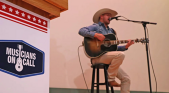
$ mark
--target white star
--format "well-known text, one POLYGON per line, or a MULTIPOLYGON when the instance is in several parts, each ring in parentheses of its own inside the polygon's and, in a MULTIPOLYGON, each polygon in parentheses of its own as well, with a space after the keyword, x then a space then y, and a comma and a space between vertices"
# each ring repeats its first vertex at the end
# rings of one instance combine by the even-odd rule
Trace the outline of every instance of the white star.
POLYGON ((10 7, 9 10, 11 12, 14 10, 10 7))
POLYGON ((25 14, 23 13, 22 12, 22 16, 25 17, 25 14))
POLYGON ((2 5, 2 9, 6 9, 6 6, 4 5, 2 5))
POLYGON ((46 22, 44 20, 43 25, 46 25, 46 22))
POLYGON ((36 18, 34 16, 33 21, 36 21, 36 18))
POLYGON ((38 23, 41 23, 41 20, 39 18, 38 23))
POLYGON ((16 14, 19 14, 18 10, 14 12, 16 12, 16 14))
POLYGON ((31 17, 30 15, 27 16, 29 20, 31 17))

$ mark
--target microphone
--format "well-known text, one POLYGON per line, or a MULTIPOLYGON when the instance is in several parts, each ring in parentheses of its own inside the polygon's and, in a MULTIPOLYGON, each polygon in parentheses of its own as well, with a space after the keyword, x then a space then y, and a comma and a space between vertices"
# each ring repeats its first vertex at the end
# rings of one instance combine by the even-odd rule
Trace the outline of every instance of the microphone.
POLYGON ((121 16, 118 16, 114 17, 110 17, 108 20, 110 21, 114 19, 118 20, 117 19, 118 17, 122 17, 121 16))

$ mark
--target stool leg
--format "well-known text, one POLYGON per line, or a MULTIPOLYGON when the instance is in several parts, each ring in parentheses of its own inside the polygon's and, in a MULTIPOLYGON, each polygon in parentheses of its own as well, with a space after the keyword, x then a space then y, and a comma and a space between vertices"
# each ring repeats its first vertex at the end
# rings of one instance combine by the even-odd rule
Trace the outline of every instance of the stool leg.
POLYGON ((111 93, 114 93, 114 90, 112 86, 111 89, 111 93))
POLYGON ((95 75, 95 67, 93 67, 93 70, 92 79, 91 92, 92 93, 94 93, 94 87, 95 75))
POLYGON ((109 93, 109 87, 108 83, 107 70, 105 65, 104 67, 104 73, 105 77, 106 89, 106 93, 109 93))
POLYGON ((97 68, 97 93, 99 93, 99 68, 97 68))

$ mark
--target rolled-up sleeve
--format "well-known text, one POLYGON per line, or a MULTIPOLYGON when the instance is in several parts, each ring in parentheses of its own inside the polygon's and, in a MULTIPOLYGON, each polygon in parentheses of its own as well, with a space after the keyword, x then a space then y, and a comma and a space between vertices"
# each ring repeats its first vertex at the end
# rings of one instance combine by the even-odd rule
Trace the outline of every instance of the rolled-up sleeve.
POLYGON ((116 51, 125 51, 129 49, 127 48, 126 50, 125 46, 126 45, 122 46, 118 46, 118 50, 116 51))
POLYGON ((81 28, 79 31, 79 35, 84 36, 82 37, 87 37, 94 38, 94 36, 97 30, 97 26, 96 25, 92 25, 90 26, 81 28))

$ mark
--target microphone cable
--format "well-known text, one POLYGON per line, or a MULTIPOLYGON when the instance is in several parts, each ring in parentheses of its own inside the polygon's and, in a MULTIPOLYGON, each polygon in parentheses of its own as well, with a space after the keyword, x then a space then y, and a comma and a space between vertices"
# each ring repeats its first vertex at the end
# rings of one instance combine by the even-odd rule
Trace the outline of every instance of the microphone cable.
MULTIPOLYGON (((151 63, 151 67, 153 71, 154 79, 155 77, 156 89, 156 93, 157 93, 157 82, 155 73, 152 61, 150 50, 149 44, 148 42, 148 46, 149 52, 148 50, 149 58, 151 59, 149 59, 151 63)), ((144 37, 147 38, 148 36, 148 40, 149 38, 148 28, 146 27, 147 30, 146 30, 147 37, 144 37)), ((130 20, 126 18, 127 17, 121 16, 122 17, 126 19, 126 20, 130 20)))
MULTIPOLYGON (((155 74, 153 65, 151 55, 150 51, 149 42, 148 45, 149 51, 148 51, 151 64, 152 70, 153 70, 153 74, 155 79, 156 87, 156 93, 157 93, 157 84, 156 75, 155 74)), ((146 26, 147 31, 146 32, 149 40, 149 36, 148 29, 146 26)))
POLYGON ((80 59, 79 52, 79 48, 83 46, 84 45, 80 45, 78 48, 78 55, 79 61, 81 68, 83 76, 85 82, 86 88, 87 86, 88 93, 90 93, 86 82, 83 70, 80 59))

